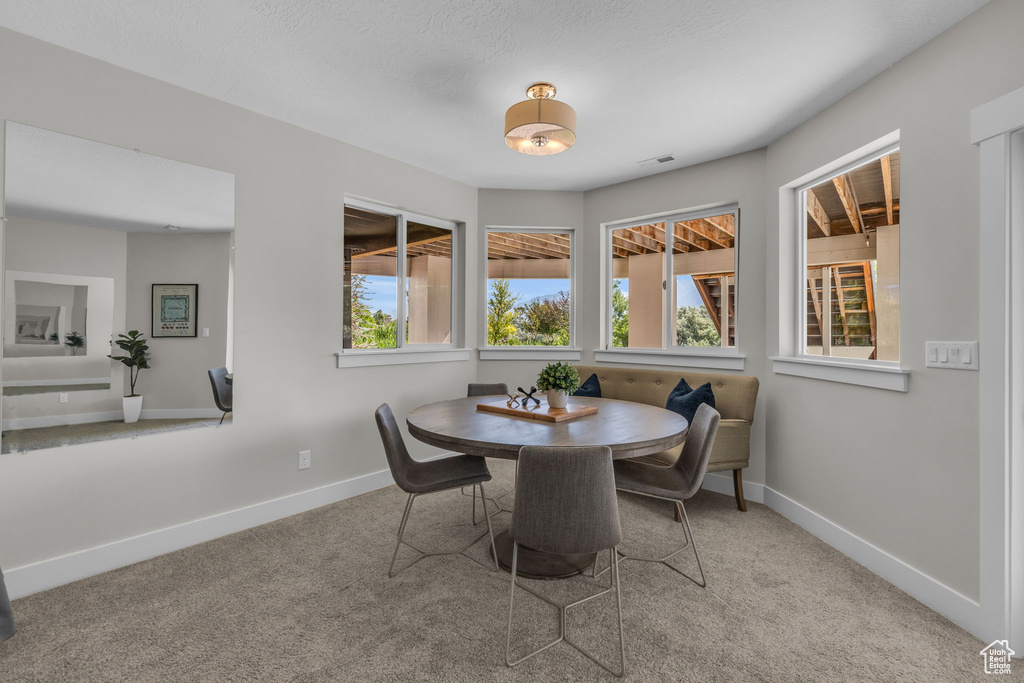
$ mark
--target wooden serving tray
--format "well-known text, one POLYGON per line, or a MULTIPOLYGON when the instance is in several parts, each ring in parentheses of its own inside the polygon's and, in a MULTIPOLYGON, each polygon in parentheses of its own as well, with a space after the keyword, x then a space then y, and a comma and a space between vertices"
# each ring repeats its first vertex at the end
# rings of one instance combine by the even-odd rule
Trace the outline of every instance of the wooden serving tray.
POLYGON ((545 400, 538 406, 532 403, 530 408, 519 407, 515 408, 509 408, 505 400, 477 404, 477 410, 487 412, 517 417, 551 423, 558 423, 597 413, 598 407, 571 403, 571 398, 565 409, 550 408, 545 400))

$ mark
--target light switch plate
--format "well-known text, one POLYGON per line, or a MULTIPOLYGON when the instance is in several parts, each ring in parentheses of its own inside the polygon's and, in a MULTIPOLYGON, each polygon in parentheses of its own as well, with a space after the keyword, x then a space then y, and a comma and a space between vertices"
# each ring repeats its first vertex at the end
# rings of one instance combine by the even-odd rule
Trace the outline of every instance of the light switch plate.
POLYGON ((978 347, 978 342, 930 342, 926 343, 926 367, 962 370, 979 370, 978 347))

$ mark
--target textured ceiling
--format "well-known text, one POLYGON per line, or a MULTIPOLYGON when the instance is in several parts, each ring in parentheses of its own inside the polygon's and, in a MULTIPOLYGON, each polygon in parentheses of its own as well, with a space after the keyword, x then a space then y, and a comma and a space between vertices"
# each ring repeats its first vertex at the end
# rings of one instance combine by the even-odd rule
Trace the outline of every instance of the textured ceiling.
POLYGON ((986 3, 981 0, 353 0, 1 0, 0 25, 478 186, 529 189, 586 189, 761 147, 831 104, 986 3), (503 114, 535 80, 550 80, 579 116, 577 146, 556 157, 531 157, 510 151, 503 143, 503 114), (638 160, 674 153, 674 163, 640 169, 638 160))
POLYGON ((169 224, 186 230, 203 231, 225 231, 234 228, 234 175, 8 121, 6 136, 6 214, 11 217, 22 217, 133 232, 158 232, 169 224))

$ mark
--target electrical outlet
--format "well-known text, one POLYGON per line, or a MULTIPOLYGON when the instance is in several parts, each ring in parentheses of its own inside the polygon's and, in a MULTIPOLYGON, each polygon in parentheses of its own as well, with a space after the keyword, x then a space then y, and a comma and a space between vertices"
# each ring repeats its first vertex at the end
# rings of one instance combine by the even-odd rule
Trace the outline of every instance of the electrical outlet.
POLYGON ((60 392, 59 395, 59 403, 64 404, 68 403, 69 397, 67 392, 60 392))
POLYGON ((311 451, 307 450, 299 452, 298 463, 298 469, 302 470, 310 468, 311 464, 311 451))
POLYGON ((210 328, 202 328, 202 337, 209 337, 210 335, 210 328))

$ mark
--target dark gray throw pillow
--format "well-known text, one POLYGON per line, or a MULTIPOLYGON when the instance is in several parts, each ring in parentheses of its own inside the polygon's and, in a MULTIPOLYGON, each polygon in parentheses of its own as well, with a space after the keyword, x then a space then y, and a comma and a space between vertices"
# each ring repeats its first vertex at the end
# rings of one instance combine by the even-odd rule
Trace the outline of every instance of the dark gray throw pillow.
POLYGON ((576 396, 600 398, 602 397, 600 384, 596 374, 592 374, 578 389, 573 395, 576 396))
POLYGON ((695 389, 691 388, 683 378, 669 395, 666 405, 666 409, 674 411, 686 418, 691 423, 697 410, 702 403, 707 403, 710 407, 715 408, 715 400, 710 382, 701 385, 695 389))

